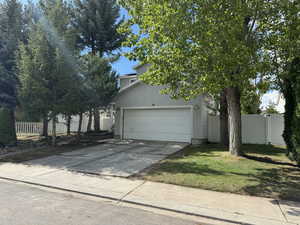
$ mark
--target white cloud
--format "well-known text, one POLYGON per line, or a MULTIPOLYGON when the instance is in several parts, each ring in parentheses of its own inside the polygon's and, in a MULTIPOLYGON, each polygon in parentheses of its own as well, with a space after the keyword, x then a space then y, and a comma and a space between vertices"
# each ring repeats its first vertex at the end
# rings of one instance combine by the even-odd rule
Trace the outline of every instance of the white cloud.
POLYGON ((280 93, 279 91, 271 91, 262 96, 261 100, 262 102, 261 108, 265 109, 270 103, 275 103, 277 105, 276 108, 280 113, 284 113, 284 109, 285 101, 283 97, 280 93))

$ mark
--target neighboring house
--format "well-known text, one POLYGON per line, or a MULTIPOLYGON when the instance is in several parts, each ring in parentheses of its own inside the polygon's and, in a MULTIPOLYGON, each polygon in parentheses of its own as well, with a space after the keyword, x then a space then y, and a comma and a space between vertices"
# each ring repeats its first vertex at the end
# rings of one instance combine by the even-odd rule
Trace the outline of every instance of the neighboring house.
POLYGON ((207 110, 204 97, 202 96, 187 102, 183 100, 173 100, 167 95, 162 95, 160 92, 163 86, 151 86, 144 83, 137 78, 148 69, 148 65, 142 65, 135 67, 137 73, 119 77, 120 90, 115 99, 115 106, 116 114, 114 130, 116 137, 123 139, 166 141, 185 142, 199 144, 207 141, 207 110))

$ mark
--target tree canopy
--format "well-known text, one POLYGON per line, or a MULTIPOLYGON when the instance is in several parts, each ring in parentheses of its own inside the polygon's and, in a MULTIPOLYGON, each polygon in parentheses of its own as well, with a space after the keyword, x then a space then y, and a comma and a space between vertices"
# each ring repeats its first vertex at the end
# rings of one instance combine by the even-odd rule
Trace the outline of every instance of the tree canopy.
POLYGON ((120 17, 120 7, 117 5, 116 0, 74 0, 74 10, 73 25, 78 33, 77 37, 78 45, 81 49, 90 50, 95 54, 98 54, 101 58, 105 54, 111 54, 115 50, 120 48, 122 42, 125 38, 125 34, 119 34, 117 31, 118 28, 123 21, 120 17))
POLYGON ((22 39, 22 26, 23 22, 22 13, 22 7, 20 3, 16 0, 6 0, 0 4, 0 88, 0 106, 11 108, 15 108, 17 104, 17 97, 16 88, 18 80, 17 78, 15 61, 16 52, 18 48, 19 41, 23 40, 22 39))
POLYGON ((243 89, 250 87, 251 81, 257 79, 264 80, 265 75, 269 75, 269 56, 261 50, 264 44, 266 31, 259 24, 267 15, 266 10, 270 1, 264 0, 249 1, 245 0, 234 1, 226 0, 191 0, 175 1, 169 0, 162 2, 146 0, 120 0, 121 4, 128 10, 131 17, 124 25, 120 31, 131 33, 126 45, 132 47, 133 51, 128 55, 132 59, 137 59, 152 66, 141 78, 146 82, 153 85, 165 85, 166 87, 163 93, 167 93, 174 97, 189 99, 204 93, 216 94, 226 89, 229 114, 230 131, 230 153, 237 155, 243 154, 240 149, 241 141, 240 99, 243 89), (138 34, 132 31, 132 24, 137 24, 139 28, 138 34))
POLYGON ((18 79, 16 65, 16 52, 18 48, 19 42, 25 41, 25 39, 23 27, 24 23, 23 18, 23 13, 22 6, 18 0, 6 0, 0 3, 0 108, 3 107, 0 117, 3 117, 2 120, 8 120, 8 121, 0 123, 0 142, 13 144, 17 141, 16 137, 15 124, 15 116, 14 111, 18 103, 17 94, 17 89, 18 79))
MULTIPOLYGON (((69 29, 70 25, 70 15, 68 12, 69 6, 62 0, 49 1, 41 2, 41 14, 40 18, 29 36, 28 44, 24 44, 20 46, 20 50, 18 64, 21 84, 20 91, 20 96, 24 103, 24 107, 35 113, 39 113, 44 116, 49 114, 55 126, 56 117, 58 113, 63 113, 68 110, 73 112, 73 108, 67 108, 66 102, 72 98, 71 92, 77 93, 76 88, 79 87, 78 69, 76 56, 75 43, 75 36, 72 29, 69 29)), ((55 145, 55 132, 53 136, 55 145)))

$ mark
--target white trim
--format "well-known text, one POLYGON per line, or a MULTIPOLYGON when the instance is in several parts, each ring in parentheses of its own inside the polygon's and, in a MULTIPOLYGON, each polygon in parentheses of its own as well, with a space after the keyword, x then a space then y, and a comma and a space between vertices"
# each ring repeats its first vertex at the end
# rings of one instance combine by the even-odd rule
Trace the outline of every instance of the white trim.
POLYGON ((194 119, 194 106, 191 106, 191 136, 192 134, 191 138, 191 142, 192 144, 192 139, 193 139, 195 135, 194 134, 194 123, 195 125, 194 121, 195 117, 194 119))
POLYGON ((120 139, 123 140, 124 138, 124 128, 123 130, 124 124, 124 109, 122 108, 120 108, 120 120, 119 118, 120 128, 119 126, 120 130, 120 139))
POLYGON ((141 83, 141 81, 137 79, 136 81, 119 90, 119 94, 134 86, 140 83, 141 83))
POLYGON ((129 80, 129 84, 130 84, 134 83, 137 79, 138 78, 134 77, 130 79, 129 80))
POLYGON ((266 118, 265 120, 266 128, 265 126, 266 132, 266 143, 267 145, 271 143, 271 134, 272 130, 271 127, 271 123, 270 118, 271 120, 271 115, 266 115, 265 118, 266 118))
POLYGON ((124 79, 133 78, 137 78, 137 75, 122 75, 124 76, 119 76, 119 79, 124 79))

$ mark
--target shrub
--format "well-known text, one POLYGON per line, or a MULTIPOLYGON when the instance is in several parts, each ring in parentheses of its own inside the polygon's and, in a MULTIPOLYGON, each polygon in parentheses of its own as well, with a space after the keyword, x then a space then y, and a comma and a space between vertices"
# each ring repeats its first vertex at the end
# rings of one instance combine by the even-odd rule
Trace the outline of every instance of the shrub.
POLYGON ((5 108, 0 108, 0 143, 7 145, 14 144, 16 143, 15 125, 14 121, 12 119, 11 112, 9 109, 5 108))

